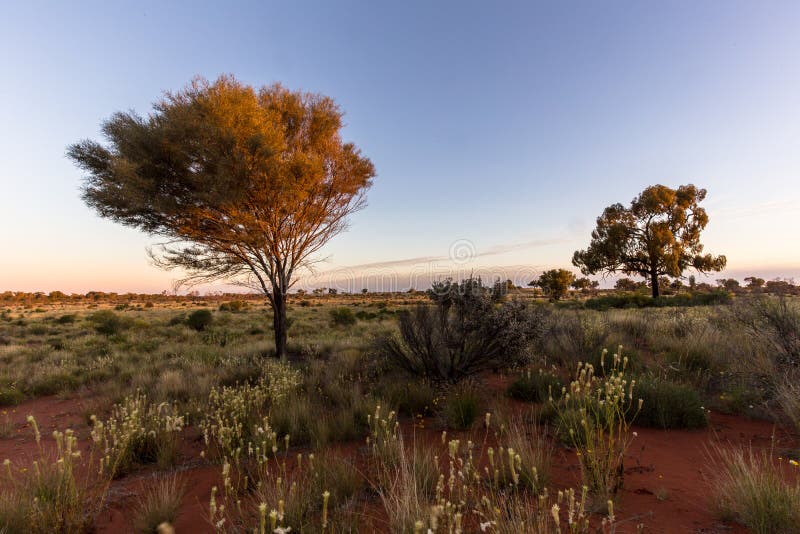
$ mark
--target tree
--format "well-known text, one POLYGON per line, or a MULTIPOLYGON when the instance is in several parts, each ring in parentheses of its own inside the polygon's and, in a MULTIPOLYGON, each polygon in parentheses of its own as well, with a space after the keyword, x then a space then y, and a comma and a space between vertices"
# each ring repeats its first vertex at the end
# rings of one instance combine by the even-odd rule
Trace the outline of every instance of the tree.
POLYGON ((627 275, 638 274, 650 281, 653 297, 659 297, 659 276, 681 277, 686 269, 692 268, 702 273, 722 270, 726 264, 726 257, 703 254, 703 246, 700 242, 700 235, 708 222, 708 216, 699 203, 705 199, 706 191, 689 184, 674 189, 661 185, 650 186, 634 199, 628 208, 618 203, 607 207, 598 219, 589 247, 585 250, 575 251, 572 263, 586 275, 621 272, 627 275))
POLYGON ((762 288, 765 284, 765 279, 753 276, 749 277, 745 277, 744 280, 746 282, 749 289, 758 289, 762 288))
POLYGON ((728 291, 734 292, 740 289, 740 284, 738 280, 731 278, 725 278, 719 279, 717 281, 718 286, 728 291))
POLYGON ((579 278, 575 278, 571 285, 571 287, 577 290, 581 291, 585 291, 593 287, 593 281, 586 277, 581 277, 579 278))
POLYGON ((352 144, 341 141, 342 113, 333 100, 325 96, 291 91, 277 84, 256 89, 227 76, 211 82, 198 78, 181 91, 164 95, 146 119, 132 112, 118 112, 102 124, 107 146, 88 139, 68 147, 68 155, 88 174, 83 184, 83 199, 102 216, 166 240, 150 252, 160 267, 184 269, 186 276, 175 286, 225 280, 262 291, 271 305, 277 356, 285 357, 287 337, 286 297, 298 271, 308 266, 325 243, 346 228, 347 215, 365 205, 365 192, 375 174, 373 164, 352 144))
POLYGON ((570 271, 563 269, 552 269, 542 273, 538 279, 530 284, 538 286, 549 296, 554 300, 558 300, 565 295, 570 286, 575 280, 575 275, 570 271))

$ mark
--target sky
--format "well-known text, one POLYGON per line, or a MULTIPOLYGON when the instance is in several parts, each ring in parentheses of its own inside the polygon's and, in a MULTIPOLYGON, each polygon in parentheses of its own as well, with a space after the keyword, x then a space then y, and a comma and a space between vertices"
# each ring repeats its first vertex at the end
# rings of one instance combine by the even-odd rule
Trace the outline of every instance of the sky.
POLYGON ((356 2, 5 2, 0 28, 0 290, 156 292, 170 289, 178 274, 151 266, 145 249, 159 240, 98 217, 80 199, 81 172, 64 156, 67 145, 85 138, 99 139, 100 123, 115 111, 131 109, 146 115, 163 91, 180 89, 198 74, 211 80, 224 73, 256 86, 279 81, 288 87, 332 96, 346 113, 343 135, 374 162, 377 172, 366 208, 350 217, 350 231, 334 238, 297 287, 401 289, 412 284, 422 288, 434 277, 475 273, 525 283, 546 268, 569 267, 573 251, 587 247, 595 219, 609 203, 627 203, 648 185, 693 183, 709 191, 704 205, 711 219, 703 238, 707 251, 728 256, 728 270, 720 276, 800 277, 800 2, 619 2, 377 2, 356 2))

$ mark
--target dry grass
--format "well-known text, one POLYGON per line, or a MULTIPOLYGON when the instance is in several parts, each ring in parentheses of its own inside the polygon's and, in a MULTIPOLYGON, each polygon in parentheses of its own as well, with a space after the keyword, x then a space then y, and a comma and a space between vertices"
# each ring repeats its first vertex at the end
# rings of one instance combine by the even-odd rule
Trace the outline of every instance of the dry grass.
POLYGON ((133 525, 136 532, 142 534, 154 534, 159 532, 159 526, 165 523, 170 524, 174 523, 178 516, 180 507, 186 492, 186 484, 175 475, 161 478, 152 483, 148 484, 137 498, 133 514, 133 525))
POLYGON ((709 464, 711 472, 711 485, 716 506, 721 518, 738 522, 758 534, 779 533, 787 534, 800 532, 800 469, 795 461, 786 468, 789 461, 776 458, 771 451, 756 451, 752 449, 730 448, 715 444, 709 453, 709 464), (786 469, 793 470, 794 483, 788 481, 785 473, 786 469))

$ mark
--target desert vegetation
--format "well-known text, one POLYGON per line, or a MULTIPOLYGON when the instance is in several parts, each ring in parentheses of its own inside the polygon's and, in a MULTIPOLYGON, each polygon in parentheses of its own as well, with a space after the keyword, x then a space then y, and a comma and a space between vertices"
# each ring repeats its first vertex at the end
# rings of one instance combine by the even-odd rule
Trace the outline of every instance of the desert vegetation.
MULTIPOLYGON (((0 443, 4 456, 0 519, 6 532, 81 532, 116 524, 145 533, 167 524, 202 531, 402 531, 583 532, 644 527, 685 488, 668 486, 644 463, 648 447, 682 437, 704 451, 694 484, 705 489, 708 524, 733 520, 759 532, 792 532, 796 521, 798 461, 796 328, 800 305, 793 296, 742 293, 721 304, 596 310, 582 291, 553 305, 547 295, 469 279, 435 284, 427 294, 292 295, 288 300, 290 344, 282 361, 263 327, 274 311, 259 301, 230 306, 228 300, 151 298, 149 307, 133 298, 125 307, 102 299, 75 303, 68 297, 33 305, 6 301, 0 328, 4 374, 0 389, 4 423, 0 443), (53 406, 65 406, 42 427, 43 416, 53 406), (642 486, 654 497, 642 503, 642 486)), ((671 466, 654 464, 666 479, 671 466)))

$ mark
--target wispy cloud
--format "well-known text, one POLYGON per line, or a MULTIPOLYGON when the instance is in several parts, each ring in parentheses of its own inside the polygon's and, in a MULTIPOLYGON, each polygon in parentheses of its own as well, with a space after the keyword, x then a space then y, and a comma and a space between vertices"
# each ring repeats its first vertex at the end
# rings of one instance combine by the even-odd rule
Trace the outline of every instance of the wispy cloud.
POLYGON ((356 271, 380 269, 393 269, 416 266, 425 264, 444 263, 457 263, 462 265, 474 259, 501 255, 516 251, 537 248, 570 242, 570 239, 563 237, 533 240, 519 243, 495 245, 483 251, 478 250, 469 240, 456 240, 451 247, 448 255, 415 257, 336 267, 331 269, 318 272, 317 275, 340 271, 356 271), (471 247, 471 251, 467 251, 469 257, 465 258, 457 257, 458 251, 454 250, 460 244, 467 248, 471 247))

